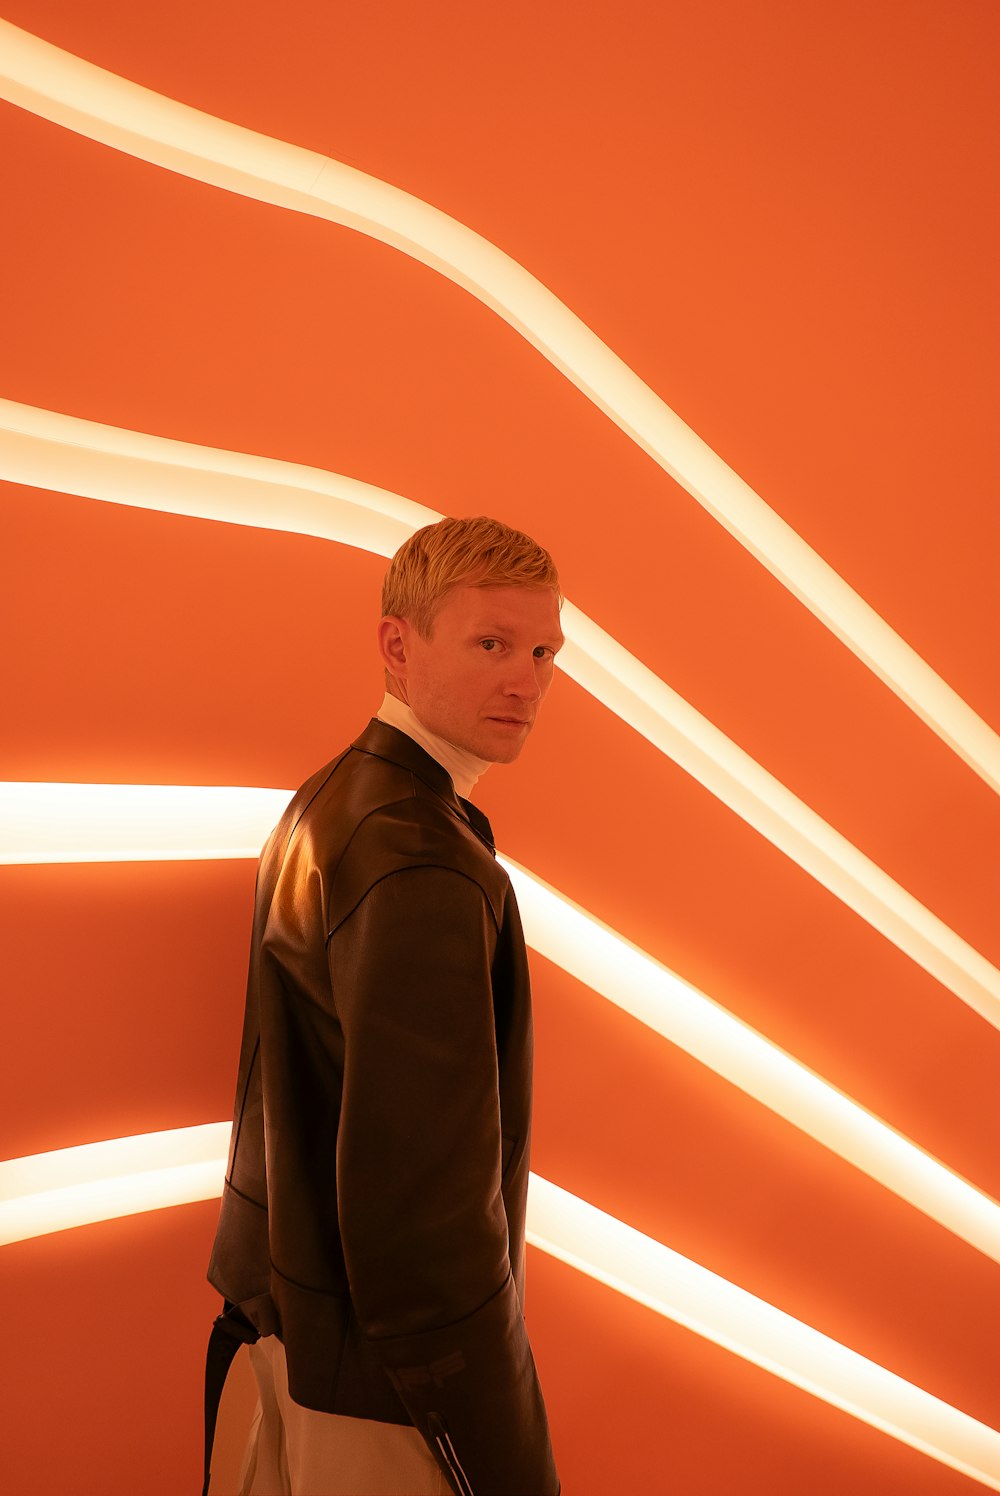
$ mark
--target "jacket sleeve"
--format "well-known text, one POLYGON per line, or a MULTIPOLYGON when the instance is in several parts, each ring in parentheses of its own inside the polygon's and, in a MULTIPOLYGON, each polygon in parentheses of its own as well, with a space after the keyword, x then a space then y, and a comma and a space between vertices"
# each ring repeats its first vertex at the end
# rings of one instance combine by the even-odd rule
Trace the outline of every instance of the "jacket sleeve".
POLYGON ((344 1081, 337 1149, 337 1201, 350 1292, 358 1321, 421 1433, 459 1496, 552 1496, 558 1489, 544 1405, 509 1264, 507 1222, 501 1191, 501 1135, 491 965, 497 934, 492 910, 479 884, 459 872, 439 867, 411 867, 382 878, 331 936, 328 949, 334 1003, 344 1036, 344 1081))

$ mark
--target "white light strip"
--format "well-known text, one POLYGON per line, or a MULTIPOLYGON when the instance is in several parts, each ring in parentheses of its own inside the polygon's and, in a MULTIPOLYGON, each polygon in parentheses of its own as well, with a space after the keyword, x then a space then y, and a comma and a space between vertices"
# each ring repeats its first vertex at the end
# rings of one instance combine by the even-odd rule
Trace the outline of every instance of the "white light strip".
MULTIPOLYGON (((543 955, 986 1255, 1000 1262, 1000 1206, 631 943, 510 859, 502 858, 515 886, 529 944, 543 955)), ((0 784, 0 834, 1 860, 18 860, 17 845, 26 848, 22 860, 107 861, 224 856, 254 856, 290 799, 291 791, 203 787, 0 784), (147 792, 152 794, 150 815, 144 810, 147 792)))
MULTIPOLYGON (((86 421, 0 399, 0 476, 16 482, 138 507, 305 534, 388 555, 416 528, 441 516, 398 495, 340 475, 264 458, 201 447, 86 421)), ((567 601, 562 612, 567 643, 557 660, 562 669, 876 929, 995 1026, 1000 1027, 1000 972, 581 611, 567 601)))
POLYGON ((1000 1029, 1000 970, 913 896, 589 618, 567 601, 562 610, 562 628, 567 641, 556 660, 561 668, 847 906, 990 1023, 1000 1029))
POLYGON ((404 497, 350 477, 294 463, 192 444, 81 419, 0 398, 0 478, 25 485, 138 508, 320 538, 388 557, 419 527, 437 522, 443 516, 404 497))
POLYGON ((291 798, 292 791, 243 787, 0 782, 0 864, 190 860, 257 859, 263 844, 291 798))
POLYGON ((533 949, 855 1167, 995 1261, 1000 1262, 1000 1205, 655 959, 506 856, 499 858, 512 879, 527 942, 533 949))
POLYGON ((551 1183, 532 1174, 529 1201, 527 1240, 570 1266, 814 1396, 996 1491, 1000 1491, 1000 1433, 919 1387, 551 1183))
MULTIPOLYGON (((996 1490, 1000 1490, 1000 1433, 544 1179, 531 1175, 527 1240, 570 1266, 923 1453, 996 1490)), ((231 1124, 218 1123, 149 1135, 118 1139, 0 1163, 0 1242, 10 1242, 93 1222, 218 1196, 222 1189, 231 1124)))
POLYGON ((0 1162, 0 1246, 79 1226, 156 1209, 219 1197, 223 1187, 231 1124, 217 1123, 116 1139, 0 1162))
POLYGON ((491 243, 424 201, 334 160, 219 119, 117 77, 4 21, 0 21, 0 94, 17 105, 87 137, 179 173, 264 202, 335 222, 388 244, 446 276, 507 321, 678 482, 995 790, 1000 790, 1000 738, 853 589, 574 314, 525 269, 491 243))

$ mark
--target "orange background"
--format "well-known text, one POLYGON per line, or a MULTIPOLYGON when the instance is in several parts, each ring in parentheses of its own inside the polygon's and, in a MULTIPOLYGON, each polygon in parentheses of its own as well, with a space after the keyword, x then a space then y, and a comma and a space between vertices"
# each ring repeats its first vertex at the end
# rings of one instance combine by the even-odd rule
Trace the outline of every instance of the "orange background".
MULTIPOLYGON (((510 252, 580 315, 994 725, 1000 726, 1000 616, 997 609, 997 8, 887 0, 817 9, 783 0, 612 4, 309 3, 4 0, 4 17, 115 72, 212 113, 345 161, 429 200, 510 252)), ((116 426, 328 468, 384 486, 447 513, 495 513, 551 547, 573 600, 993 962, 1000 962, 997 798, 689 498, 504 323, 431 271, 353 233, 170 175, 2 104, 3 395, 116 426)), ((294 786, 353 737, 381 699, 372 641, 382 561, 346 547, 3 485, 4 778, 294 786)), ((506 850, 994 1196, 1000 1195, 997 1033, 575 685, 559 678, 521 763, 489 773, 477 794, 506 850)), ((993 1424, 1000 1303, 995 1266, 544 961, 534 957, 537 1039, 535 1170, 993 1424)), ((223 863, 0 869, 6 997, 5 1157, 230 1115, 254 867, 223 863)), ((653 1491, 960 1496, 972 1483, 533 1252, 527 1309, 567 1496, 653 1491)), ((201 1354, 215 1299, 202 1280, 217 1207, 208 1202, 4 1248, 2 1310, 13 1377, 3 1458, 11 1492, 178 1493, 198 1480, 201 1354)))

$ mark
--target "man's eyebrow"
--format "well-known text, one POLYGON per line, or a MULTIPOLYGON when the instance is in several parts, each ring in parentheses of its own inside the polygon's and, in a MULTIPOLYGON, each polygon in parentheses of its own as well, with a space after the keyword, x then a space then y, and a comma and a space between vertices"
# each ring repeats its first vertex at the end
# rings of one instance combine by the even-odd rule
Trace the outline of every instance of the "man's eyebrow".
MULTIPOLYGON (((504 624, 497 621, 493 621, 476 627, 471 633, 475 637, 480 638, 495 635, 504 635, 517 631, 518 625, 504 624)), ((560 631, 558 635, 540 639, 538 643, 555 651, 559 650, 566 642, 564 635, 560 631)))

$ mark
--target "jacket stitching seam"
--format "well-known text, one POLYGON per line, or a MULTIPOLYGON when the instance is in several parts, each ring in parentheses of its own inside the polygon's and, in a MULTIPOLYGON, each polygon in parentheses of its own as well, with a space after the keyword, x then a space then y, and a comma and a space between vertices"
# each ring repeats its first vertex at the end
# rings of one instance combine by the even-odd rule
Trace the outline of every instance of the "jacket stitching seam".
POLYGON ((427 868, 448 872, 464 879, 479 890, 489 911, 496 933, 499 939, 501 927, 493 908, 493 904, 488 892, 478 879, 463 871, 448 864, 428 861, 391 869, 369 885, 353 906, 327 933, 325 939, 325 946, 329 947, 329 942, 337 932, 357 911, 370 893, 390 878, 427 868))
POLYGON ((228 1189, 242 1200, 247 1203, 262 1211, 266 1214, 268 1211, 268 1204, 260 1202, 248 1195, 233 1184, 231 1177, 227 1177, 225 1182, 228 1189))

